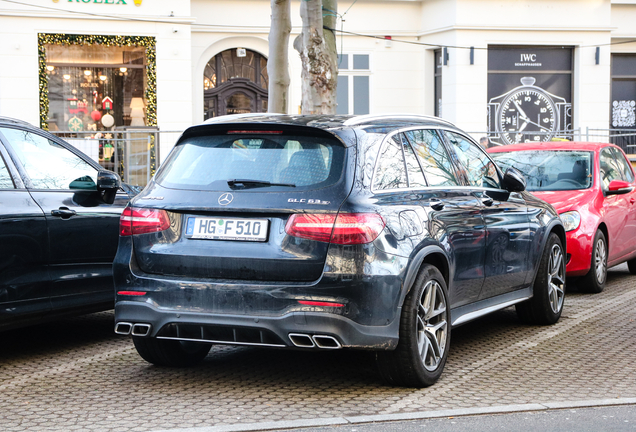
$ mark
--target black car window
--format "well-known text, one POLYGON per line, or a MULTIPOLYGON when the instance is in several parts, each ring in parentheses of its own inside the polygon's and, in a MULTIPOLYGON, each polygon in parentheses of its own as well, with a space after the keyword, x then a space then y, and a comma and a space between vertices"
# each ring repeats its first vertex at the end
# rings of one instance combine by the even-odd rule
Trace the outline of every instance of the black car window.
POLYGON ((619 150, 615 148, 612 148, 616 158, 617 164, 622 174, 623 180, 631 183, 634 179, 633 171, 632 170, 631 165, 625 158, 624 154, 619 150))
POLYGON ((499 178, 495 164, 491 161, 481 147, 461 135, 448 131, 444 132, 451 143, 460 163, 466 172, 468 182, 470 186, 501 189, 499 178))
POLYGON ((406 138, 403 134, 400 134, 400 140, 401 140, 404 153, 405 161, 408 177, 408 181, 409 187, 417 188, 426 187, 426 182, 420 166, 418 162, 414 152, 411 146, 406 138))
POLYGON ((601 184, 604 190, 608 190, 609 183, 614 180, 623 180, 623 176, 612 150, 613 149, 609 147, 601 149, 599 158, 600 166, 600 172, 601 184))
POLYGON ((373 190, 379 190, 406 188, 408 185, 403 152, 400 143, 396 140, 396 136, 385 141, 378 156, 373 184, 373 190))
POLYGON ((14 189, 15 187, 13 181, 6 165, 1 154, 0 157, 0 189, 14 189))
POLYGON ((454 170, 448 154, 438 134, 432 130, 414 130, 405 133, 415 152, 422 167, 429 186, 449 186, 458 185, 454 170))
POLYGON ((229 190, 228 180, 250 180, 263 183, 277 183, 271 188, 282 187, 291 187, 309 189, 315 189, 332 185, 340 179, 343 169, 345 149, 339 142, 334 139, 302 135, 288 134, 282 132, 266 133, 237 131, 225 134, 191 137, 178 144, 157 175, 156 181, 164 187, 189 190, 229 190))
POLYGON ((0 128, 0 132, 5 136, 36 189, 73 189, 96 190, 97 170, 81 158, 62 146, 40 135, 24 130, 8 128, 0 128))

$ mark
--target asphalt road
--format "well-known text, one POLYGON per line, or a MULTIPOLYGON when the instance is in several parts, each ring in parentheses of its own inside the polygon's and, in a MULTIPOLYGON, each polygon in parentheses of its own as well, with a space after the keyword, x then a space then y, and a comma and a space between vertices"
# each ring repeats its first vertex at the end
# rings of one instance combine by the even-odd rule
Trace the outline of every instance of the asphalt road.
MULTIPOLYGON (((202 365, 189 369, 157 368, 143 361, 137 354, 129 338, 113 334, 113 312, 94 314, 0 334, 0 431, 141 431, 176 430, 211 431, 279 429, 306 426, 340 426, 344 431, 365 423, 507 412, 534 409, 537 419, 551 418, 556 408, 593 406, 611 403, 636 405, 636 276, 631 276, 624 265, 609 271, 607 290, 595 295, 567 292, 563 318, 554 326, 523 326, 511 308, 453 330, 449 359, 440 382, 426 389, 390 388, 378 379, 371 353, 345 351, 307 352, 239 347, 214 347, 202 365)), ((425 420, 423 424, 444 425, 444 420, 425 420)), ((497 415, 495 423, 505 420, 497 415)), ((630 411, 619 407, 617 412, 630 411)))

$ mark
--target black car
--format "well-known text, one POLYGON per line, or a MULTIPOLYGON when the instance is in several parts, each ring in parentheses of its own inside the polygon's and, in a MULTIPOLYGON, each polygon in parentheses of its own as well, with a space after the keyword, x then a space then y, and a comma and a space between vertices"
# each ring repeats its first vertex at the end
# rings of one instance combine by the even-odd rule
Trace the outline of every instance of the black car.
POLYGON ((440 119, 422 116, 318 116, 252 115, 221 117, 186 130, 152 182, 136 197, 122 214, 120 243, 114 264, 116 333, 130 335, 141 357, 159 366, 187 366, 204 359, 213 343, 321 350, 347 348, 375 350, 381 375, 391 384, 419 387, 433 384, 440 376, 448 354, 451 328, 513 304, 524 321, 540 324, 554 324, 562 314, 565 286, 565 231, 553 207, 524 191, 525 180, 514 168, 502 174, 484 150, 462 131, 440 119))
POLYGON ((114 304, 112 276, 112 262, 117 249, 119 218, 130 198, 136 194, 134 189, 120 182, 118 175, 102 169, 100 165, 67 143, 51 134, 22 121, 0 117, 0 330, 28 325, 65 315, 112 309, 114 304))

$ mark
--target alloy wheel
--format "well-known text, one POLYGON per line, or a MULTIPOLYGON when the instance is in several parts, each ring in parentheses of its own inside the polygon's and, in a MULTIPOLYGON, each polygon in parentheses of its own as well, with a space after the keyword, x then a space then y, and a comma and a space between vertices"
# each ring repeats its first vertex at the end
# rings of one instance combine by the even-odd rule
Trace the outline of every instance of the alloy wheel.
POLYGON ((417 337, 418 351, 423 365, 428 371, 432 371, 436 370, 443 358, 446 345, 447 331, 447 307, 445 298, 440 285, 435 280, 431 280, 426 283, 418 303, 417 326, 417 337))
POLYGON ((607 253, 605 245, 605 241, 601 238, 599 238, 595 246, 595 268, 596 278, 599 285, 602 285, 605 281, 607 273, 607 253))
POLYGON ((565 273, 565 268, 563 258, 563 253, 560 245, 554 244, 551 249, 548 270, 548 296, 551 308, 554 313, 558 313, 561 309, 563 305, 564 299, 565 273))

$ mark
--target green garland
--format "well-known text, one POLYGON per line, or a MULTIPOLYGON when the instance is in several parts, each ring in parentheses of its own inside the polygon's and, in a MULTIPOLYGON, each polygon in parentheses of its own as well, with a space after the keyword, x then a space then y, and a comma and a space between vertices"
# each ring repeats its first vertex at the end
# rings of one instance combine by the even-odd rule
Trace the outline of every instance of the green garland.
POLYGON ((83 35, 63 34, 47 34, 39 33, 38 38, 39 74, 40 127, 48 131, 49 100, 48 95, 48 79, 46 68, 46 44, 65 45, 80 45, 129 46, 145 47, 147 60, 146 72, 147 78, 147 87, 145 93, 146 103, 146 117, 148 126, 157 126, 157 120, 156 113, 157 109, 156 90, 156 42, 154 37, 140 36, 83 35))

